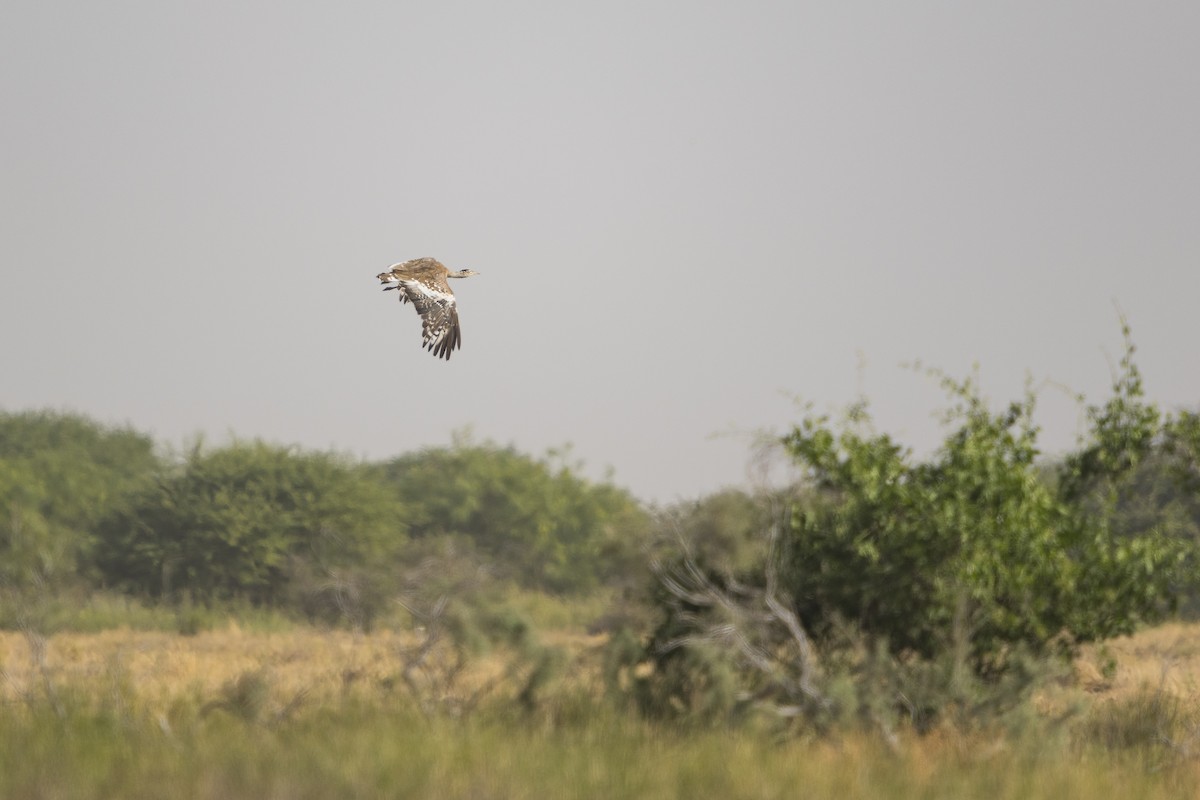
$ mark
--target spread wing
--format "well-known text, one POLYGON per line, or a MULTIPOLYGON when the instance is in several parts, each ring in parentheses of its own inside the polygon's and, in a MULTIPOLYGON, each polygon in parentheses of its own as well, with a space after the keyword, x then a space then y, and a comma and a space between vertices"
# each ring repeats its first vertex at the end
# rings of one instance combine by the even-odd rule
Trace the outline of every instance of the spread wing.
POLYGON ((398 280, 401 302, 411 302, 422 319, 422 345, 436 356, 449 360, 451 351, 461 347, 461 332, 455 298, 447 287, 443 288, 418 280, 398 280))

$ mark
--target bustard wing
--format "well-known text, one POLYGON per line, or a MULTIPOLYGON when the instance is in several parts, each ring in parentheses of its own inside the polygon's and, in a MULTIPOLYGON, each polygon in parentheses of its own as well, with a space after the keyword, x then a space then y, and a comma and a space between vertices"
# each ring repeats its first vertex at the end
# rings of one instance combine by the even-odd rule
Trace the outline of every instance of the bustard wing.
POLYGON ((422 345, 436 356, 449 360, 452 351, 461 347, 461 333, 455 297, 444 282, 434 282, 416 279, 399 279, 401 302, 411 302, 422 319, 422 345))

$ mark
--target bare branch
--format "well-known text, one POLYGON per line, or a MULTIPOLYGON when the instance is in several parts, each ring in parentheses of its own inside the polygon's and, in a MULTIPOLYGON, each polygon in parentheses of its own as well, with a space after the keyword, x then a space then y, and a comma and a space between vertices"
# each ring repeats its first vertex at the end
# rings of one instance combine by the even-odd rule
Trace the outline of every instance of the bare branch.
POLYGON ((706 615, 680 609, 678 620, 694 628, 693 632, 676 637, 660 645, 659 652, 716 643, 732 646, 744 661, 764 677, 770 686, 781 692, 789 702, 776 707, 786 715, 794 715, 795 700, 801 698, 821 708, 827 708, 831 703, 815 685, 815 659, 811 642, 797 614, 788 604, 780 600, 778 589, 780 510, 773 509, 774 521, 768 532, 768 555, 764 566, 766 590, 742 584, 730 578, 719 587, 697 562, 686 542, 676 531, 682 557, 676 564, 669 566, 655 558, 651 566, 663 588, 678 601, 706 610, 706 615), (779 644, 781 632, 791 644, 792 657, 781 651, 779 644))

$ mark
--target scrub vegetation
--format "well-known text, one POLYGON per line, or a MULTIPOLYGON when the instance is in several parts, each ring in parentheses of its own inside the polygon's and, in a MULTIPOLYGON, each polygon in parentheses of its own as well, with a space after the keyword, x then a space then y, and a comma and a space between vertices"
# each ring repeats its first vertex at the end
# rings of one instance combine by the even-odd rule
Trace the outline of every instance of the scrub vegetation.
POLYGON ((537 457, 469 437, 379 463, 250 440, 168 454, 146 435, 64 412, 0 412, 0 797, 792 797, 1189 797, 1200 788, 1196 554, 1200 520, 1200 416, 1147 402, 1128 330, 1111 397, 1086 409, 1090 428, 1074 452, 1050 461, 1039 452, 1033 392, 996 410, 968 380, 934 373, 949 397, 944 443, 926 458, 872 427, 867 402, 856 402, 839 420, 807 412, 775 445, 797 467, 794 484, 751 492, 728 490, 669 508, 651 508, 611 483, 586 480, 566 449, 537 457))

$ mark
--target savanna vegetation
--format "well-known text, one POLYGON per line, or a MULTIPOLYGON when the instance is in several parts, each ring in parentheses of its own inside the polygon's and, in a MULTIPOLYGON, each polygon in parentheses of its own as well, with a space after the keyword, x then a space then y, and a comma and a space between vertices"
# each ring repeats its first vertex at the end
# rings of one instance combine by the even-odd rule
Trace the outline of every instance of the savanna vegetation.
POLYGON ((1150 403, 1128 341, 1108 398, 1087 407, 1088 432, 1073 453, 1049 459, 1039 450, 1034 392, 996 409, 972 380, 932 373, 946 391, 945 439, 926 457, 874 428, 864 400, 837 419, 807 411, 776 443, 798 474, 793 485, 721 492, 669 508, 649 507, 612 483, 587 480, 565 450, 536 457, 461 434, 450 444, 376 463, 251 440, 170 452, 137 430, 109 427, 75 414, 43 411, 0 414, 0 797, 499 796, 511 797, 796 796, 910 797, 1191 796, 1200 788, 1200 694, 1195 693, 1198 535, 1200 531, 1200 415, 1150 403))

